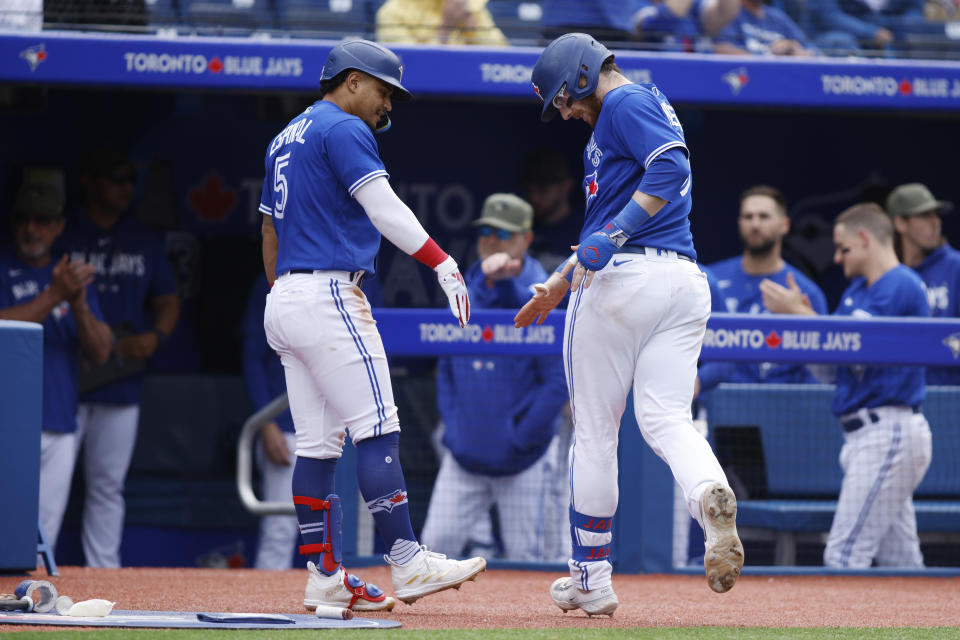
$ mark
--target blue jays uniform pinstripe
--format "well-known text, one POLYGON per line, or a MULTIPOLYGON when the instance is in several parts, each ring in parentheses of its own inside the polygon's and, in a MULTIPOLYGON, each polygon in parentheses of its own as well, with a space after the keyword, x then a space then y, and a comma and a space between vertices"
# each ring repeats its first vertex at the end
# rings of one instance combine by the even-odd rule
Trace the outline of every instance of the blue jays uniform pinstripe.
MULTIPOLYGON (((792 273, 802 292, 807 295, 814 310, 819 314, 828 314, 826 299, 818 286, 791 265, 784 263, 784 268, 774 274, 754 275, 745 273, 742 267, 742 256, 737 256, 708 266, 712 282, 712 307, 714 311, 752 314, 769 313, 764 306, 759 285, 766 278, 786 287, 788 273, 792 273)), ((701 384, 701 391, 707 390, 722 382, 747 383, 816 383, 816 380, 805 366, 796 364, 708 362, 702 365, 698 374, 701 384)))
POLYGON ((269 345, 281 356, 296 434, 297 456, 320 459, 339 458, 346 430, 354 442, 400 430, 385 354, 368 302, 359 287, 358 272, 372 273, 381 235, 352 195, 370 180, 387 175, 370 128, 362 120, 321 99, 291 121, 268 145, 260 211, 272 217, 278 238, 277 279, 268 297, 263 321, 269 345))
MULTIPOLYGON (((929 254, 923 262, 914 269, 922 279, 926 291, 932 317, 960 318, 960 252, 949 245, 945 244, 929 254)), ((960 385, 960 367, 927 367, 926 382, 930 385, 960 385)))
MULTIPOLYGON (((845 433, 840 462, 844 475, 837 509, 824 553, 826 566, 866 568, 875 560, 878 566, 921 567, 923 562, 918 540, 912 494, 923 478, 931 460, 931 436, 928 424, 921 411, 921 404, 925 396, 924 368, 919 367, 840 366, 837 371, 833 411, 839 418, 845 433)), ((868 287, 864 278, 856 278, 844 293, 834 315, 862 317, 879 316, 929 316, 929 308, 920 277, 907 267, 898 264, 868 287)))
POLYGON ((680 176, 646 191, 641 183, 647 169, 664 154, 688 154, 682 126, 667 98, 655 86, 627 84, 608 91, 583 155, 584 167, 585 222, 580 239, 601 229, 623 210, 637 189, 668 201, 656 215, 645 220, 604 267, 596 272, 590 287, 574 290, 567 310, 564 338, 564 364, 574 422, 575 439, 571 456, 571 530, 573 553, 568 564, 573 584, 583 591, 601 589, 611 584, 610 550, 612 519, 618 504, 616 441, 627 397, 633 391, 635 417, 647 444, 668 464, 682 489, 689 513, 700 522, 700 498, 713 483, 728 483, 707 441, 693 428, 690 409, 697 363, 711 307, 707 276, 698 268, 688 216, 691 211, 691 175, 680 176))

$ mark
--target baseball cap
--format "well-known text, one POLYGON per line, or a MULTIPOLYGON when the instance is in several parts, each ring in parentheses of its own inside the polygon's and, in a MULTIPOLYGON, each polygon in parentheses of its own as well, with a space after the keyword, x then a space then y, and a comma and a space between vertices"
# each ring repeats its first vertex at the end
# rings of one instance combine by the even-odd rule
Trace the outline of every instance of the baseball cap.
POLYGON ((925 213, 932 210, 937 210, 940 214, 947 213, 953 209, 953 204, 949 202, 936 200, 928 188, 920 183, 908 183, 896 187, 889 195, 886 201, 886 211, 892 217, 902 216, 907 217, 925 213))
POLYGON ((533 209, 531 205, 521 198, 513 194, 505 193, 496 193, 489 196, 484 202, 481 213, 481 217, 472 224, 476 226, 488 225, 492 227, 506 230, 515 233, 531 230, 533 217, 533 209))
POLYGON ((63 209, 63 198, 60 192, 54 187, 49 185, 28 183, 21 186, 17 194, 12 211, 13 217, 21 219, 33 216, 48 220, 57 220, 62 217, 63 209))

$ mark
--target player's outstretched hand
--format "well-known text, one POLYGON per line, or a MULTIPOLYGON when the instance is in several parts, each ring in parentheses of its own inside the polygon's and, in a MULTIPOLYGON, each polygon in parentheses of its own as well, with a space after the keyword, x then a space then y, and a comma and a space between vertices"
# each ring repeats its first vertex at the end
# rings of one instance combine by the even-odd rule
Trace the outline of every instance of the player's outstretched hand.
POLYGON ((515 327, 519 328, 528 326, 535 321, 538 325, 543 323, 548 315, 563 299, 570 287, 569 283, 566 278, 573 266, 569 261, 561 273, 553 273, 545 283, 534 284, 534 295, 520 310, 514 317, 515 327))
POLYGON ((446 260, 435 267, 438 277, 439 284, 447 295, 451 311, 458 320, 461 328, 468 324, 470 316, 470 304, 467 290, 464 280, 454 259, 448 256, 446 260))

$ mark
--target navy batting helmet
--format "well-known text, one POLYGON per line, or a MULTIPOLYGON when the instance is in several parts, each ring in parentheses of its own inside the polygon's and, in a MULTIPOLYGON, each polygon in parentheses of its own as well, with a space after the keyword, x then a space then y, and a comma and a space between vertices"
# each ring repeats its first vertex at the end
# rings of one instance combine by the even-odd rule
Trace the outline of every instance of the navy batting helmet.
POLYGON ((393 99, 401 101, 411 99, 411 93, 401 85, 403 66, 398 56, 388 49, 379 44, 366 40, 356 39, 340 43, 331 50, 321 73, 321 83, 333 78, 344 70, 353 69, 366 73, 394 87, 393 99))
POLYGON ((533 69, 532 78, 534 90, 543 102, 541 120, 545 122, 551 120, 557 114, 557 110, 552 104, 552 100, 563 88, 567 94, 575 100, 580 100, 592 94, 597 88, 602 63, 614 55, 605 47, 588 34, 580 33, 568 33, 552 41, 542 52, 533 69), (581 88, 581 76, 585 83, 581 88))

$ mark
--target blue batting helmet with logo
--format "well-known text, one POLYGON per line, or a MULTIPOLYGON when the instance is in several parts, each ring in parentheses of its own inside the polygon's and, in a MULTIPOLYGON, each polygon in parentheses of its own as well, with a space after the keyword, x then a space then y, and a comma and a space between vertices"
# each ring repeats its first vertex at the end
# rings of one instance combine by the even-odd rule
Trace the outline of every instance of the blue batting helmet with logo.
POLYGON ((532 78, 534 89, 543 102, 541 120, 545 122, 551 120, 558 112, 551 102, 563 87, 566 93, 575 100, 580 100, 592 94, 597 88, 601 67, 604 61, 614 56, 611 52, 591 36, 583 33, 568 33, 552 41, 542 52, 533 69, 532 78), (581 87, 581 76, 585 82, 581 87))
POLYGON ((345 70, 355 69, 377 78, 395 88, 392 98, 396 100, 410 100, 411 93, 401 85, 403 66, 399 57, 388 49, 377 43, 360 39, 341 42, 331 50, 321 73, 321 83, 331 79, 345 70))

